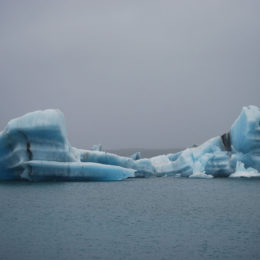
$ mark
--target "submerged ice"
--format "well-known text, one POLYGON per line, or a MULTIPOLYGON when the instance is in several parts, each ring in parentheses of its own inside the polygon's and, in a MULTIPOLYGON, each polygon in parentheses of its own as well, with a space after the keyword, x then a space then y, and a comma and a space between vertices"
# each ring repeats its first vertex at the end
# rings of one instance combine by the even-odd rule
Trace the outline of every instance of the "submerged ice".
POLYGON ((141 159, 141 155, 138 151, 130 157, 125 157, 102 151, 102 145, 94 145, 91 150, 83 150, 72 147, 67 138, 64 116, 59 110, 48 110, 29 113, 19 118, 11 120, 0 134, 0 180, 18 180, 25 179, 31 181, 58 180, 82 180, 93 181, 121 180, 131 177, 164 176, 174 175, 194 178, 231 177, 258 177, 260 170, 260 109, 255 106, 243 107, 241 113, 232 126, 229 132, 221 136, 215 137, 197 147, 188 148, 181 152, 141 159))

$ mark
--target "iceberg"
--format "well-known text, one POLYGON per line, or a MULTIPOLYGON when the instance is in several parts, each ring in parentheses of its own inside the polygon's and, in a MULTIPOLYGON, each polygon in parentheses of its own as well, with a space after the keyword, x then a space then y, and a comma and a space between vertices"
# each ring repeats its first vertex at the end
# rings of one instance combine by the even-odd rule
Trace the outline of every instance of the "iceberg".
POLYGON ((0 134, 0 180, 10 180, 47 181, 54 180, 71 181, 75 180, 86 181, 114 181, 137 177, 162 176, 178 176, 196 178, 229 177, 241 177, 246 172, 246 177, 254 177, 259 176, 260 166, 260 109, 255 106, 243 107, 241 114, 231 127, 229 132, 213 138, 198 146, 194 146, 177 153, 156 156, 151 158, 141 158, 141 154, 137 152, 130 157, 121 156, 103 151, 100 144, 94 146, 89 150, 78 149, 72 146, 68 141, 63 113, 59 110, 50 109, 42 111, 35 111, 18 118, 11 120, 0 134))

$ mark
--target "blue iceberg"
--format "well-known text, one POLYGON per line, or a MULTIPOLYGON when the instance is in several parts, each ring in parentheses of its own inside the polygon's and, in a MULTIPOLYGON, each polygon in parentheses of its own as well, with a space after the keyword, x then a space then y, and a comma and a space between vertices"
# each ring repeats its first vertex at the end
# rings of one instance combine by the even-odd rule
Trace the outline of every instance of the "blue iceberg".
POLYGON ((260 109, 255 106, 243 107, 241 113, 232 126, 229 132, 221 136, 215 137, 197 147, 188 148, 181 152, 142 159, 139 151, 130 157, 126 157, 102 151, 102 145, 94 145, 91 150, 83 150, 72 147, 67 138, 64 116, 59 110, 52 110, 36 111, 10 121, 0 135, 0 180, 18 180, 39 181, 58 180, 107 181, 122 180, 126 178, 156 176, 179 176, 195 178, 229 177, 243 177, 242 172, 247 172, 246 176, 259 176, 260 166, 260 109))

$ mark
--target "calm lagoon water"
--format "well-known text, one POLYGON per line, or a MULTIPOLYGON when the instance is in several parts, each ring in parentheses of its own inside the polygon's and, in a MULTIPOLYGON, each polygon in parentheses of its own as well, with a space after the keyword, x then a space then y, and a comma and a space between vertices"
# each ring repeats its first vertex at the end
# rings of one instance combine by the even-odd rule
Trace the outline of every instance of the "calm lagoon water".
POLYGON ((260 259, 260 179, 192 179, 168 177, 159 178, 133 179, 119 182, 29 183, 0 183, 0 259, 135 259, 260 259))

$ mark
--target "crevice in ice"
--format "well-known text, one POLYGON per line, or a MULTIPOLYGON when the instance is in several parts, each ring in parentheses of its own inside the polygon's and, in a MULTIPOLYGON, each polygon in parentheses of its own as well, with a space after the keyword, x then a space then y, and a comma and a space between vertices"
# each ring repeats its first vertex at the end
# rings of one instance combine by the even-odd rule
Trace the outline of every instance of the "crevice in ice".
POLYGON ((222 135, 221 138, 222 141, 226 151, 231 151, 231 142, 230 133, 226 133, 222 135))
POLYGON ((27 141, 26 149, 28 154, 29 160, 32 160, 33 156, 33 155, 30 149, 30 143, 31 142, 27 141))

